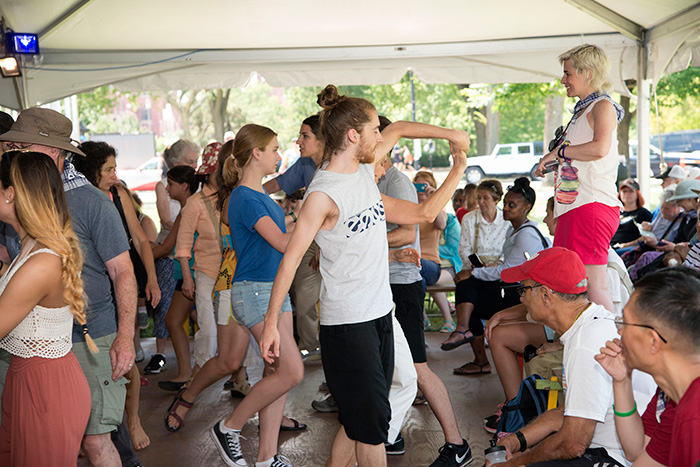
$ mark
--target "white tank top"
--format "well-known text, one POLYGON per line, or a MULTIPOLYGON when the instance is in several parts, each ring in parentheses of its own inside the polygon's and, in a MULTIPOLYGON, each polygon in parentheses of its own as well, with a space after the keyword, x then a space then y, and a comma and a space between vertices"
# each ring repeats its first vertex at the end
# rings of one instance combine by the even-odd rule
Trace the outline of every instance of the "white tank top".
MULTIPOLYGON (((30 312, 13 330, 0 340, 0 347, 6 350, 13 355, 24 358, 39 357, 50 359, 56 359, 64 356, 72 349, 72 338, 73 316, 68 305, 58 308, 48 308, 37 305, 30 312)), ((39 249, 23 257, 19 256, 14 260, 5 274, 0 280, 0 294, 2 294, 13 275, 28 259, 39 253, 49 253, 58 256, 55 252, 49 249, 39 249)))

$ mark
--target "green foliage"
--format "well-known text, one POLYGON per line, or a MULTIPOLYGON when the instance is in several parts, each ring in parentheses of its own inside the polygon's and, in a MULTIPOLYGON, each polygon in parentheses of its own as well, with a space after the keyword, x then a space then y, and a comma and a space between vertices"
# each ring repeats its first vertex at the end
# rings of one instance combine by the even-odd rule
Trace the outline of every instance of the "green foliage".
POLYGON ((135 102, 136 96, 126 95, 126 106, 132 108, 119 112, 114 112, 121 94, 115 90, 112 86, 104 86, 94 90, 89 93, 82 93, 77 96, 79 114, 81 118, 81 122, 90 132, 99 133, 138 133, 139 123, 135 112, 130 109, 137 109, 135 102))
POLYGON ((668 107, 682 104, 687 98, 700 96, 700 67, 690 67, 684 70, 664 76, 657 85, 656 90, 660 104, 668 107))

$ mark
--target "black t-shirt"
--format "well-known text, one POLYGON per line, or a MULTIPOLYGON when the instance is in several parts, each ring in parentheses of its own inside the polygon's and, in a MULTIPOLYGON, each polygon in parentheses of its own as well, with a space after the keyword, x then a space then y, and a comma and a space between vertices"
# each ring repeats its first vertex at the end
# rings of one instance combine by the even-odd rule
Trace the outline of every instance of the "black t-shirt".
POLYGON ((643 222, 651 222, 652 218, 652 214, 647 209, 642 207, 631 211, 622 211, 620 214, 620 224, 611 241, 611 245, 618 243, 626 243, 634 240, 640 237, 640 231, 636 224, 640 224, 643 222))

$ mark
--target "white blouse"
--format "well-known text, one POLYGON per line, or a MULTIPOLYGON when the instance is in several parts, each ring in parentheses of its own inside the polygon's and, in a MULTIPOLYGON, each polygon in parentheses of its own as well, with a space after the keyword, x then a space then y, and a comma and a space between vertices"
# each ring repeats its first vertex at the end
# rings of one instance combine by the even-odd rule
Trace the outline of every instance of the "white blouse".
POLYGON ((471 262, 468 260, 468 256, 476 252, 484 263, 489 263, 494 262, 501 258, 508 228, 511 224, 503 218, 502 210, 498 208, 494 221, 490 223, 485 220, 479 209, 477 209, 468 213, 463 217, 461 225, 461 233, 458 251, 460 257, 463 263, 463 270, 467 270, 472 268, 471 262), (479 230, 478 243, 474 252, 476 227, 478 223, 479 230))

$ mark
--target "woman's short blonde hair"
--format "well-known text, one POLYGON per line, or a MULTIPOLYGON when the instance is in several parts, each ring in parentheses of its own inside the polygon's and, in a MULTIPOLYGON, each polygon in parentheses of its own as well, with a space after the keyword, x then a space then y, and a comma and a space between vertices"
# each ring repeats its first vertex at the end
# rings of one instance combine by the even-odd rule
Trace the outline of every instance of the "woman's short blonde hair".
POLYGON ((584 44, 573 48, 558 56, 558 58, 561 64, 570 59, 572 67, 579 73, 586 76, 588 83, 597 91, 607 91, 611 89, 612 85, 608 79, 610 68, 610 62, 605 52, 597 46, 588 44, 584 44), (587 72, 591 75, 587 76, 587 72))

